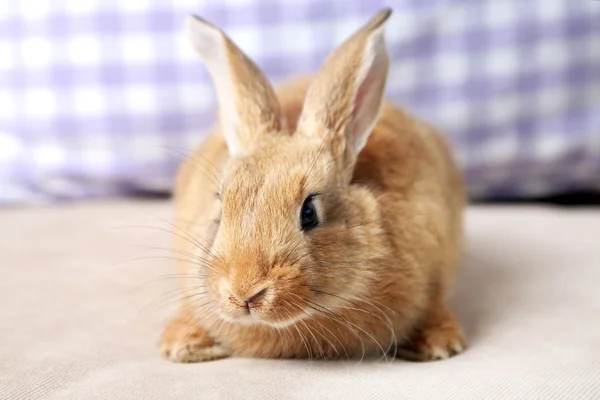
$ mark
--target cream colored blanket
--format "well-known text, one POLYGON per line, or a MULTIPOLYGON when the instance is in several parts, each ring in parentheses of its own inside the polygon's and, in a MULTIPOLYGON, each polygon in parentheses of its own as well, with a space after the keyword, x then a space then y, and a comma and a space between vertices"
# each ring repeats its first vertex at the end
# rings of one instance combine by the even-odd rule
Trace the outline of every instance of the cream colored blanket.
POLYGON ((468 256, 452 302, 471 344, 467 352, 451 360, 429 363, 392 362, 321 362, 270 360, 230 359, 202 364, 176 365, 161 359, 156 345, 162 325, 172 311, 175 299, 176 279, 170 252, 159 249, 169 247, 170 204, 162 201, 100 203, 72 206, 0 211, 0 399, 358 399, 600 399, 600 210, 569 210, 539 207, 472 207, 468 214, 468 256))

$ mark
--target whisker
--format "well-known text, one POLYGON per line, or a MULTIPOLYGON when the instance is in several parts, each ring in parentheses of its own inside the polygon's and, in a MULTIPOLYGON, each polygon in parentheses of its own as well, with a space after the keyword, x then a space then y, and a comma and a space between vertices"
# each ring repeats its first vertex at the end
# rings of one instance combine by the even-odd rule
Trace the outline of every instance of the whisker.
MULTIPOLYGON (((210 245, 207 241, 207 245, 202 245, 195 236, 191 235, 188 231, 182 228, 177 226, 170 222, 158 216, 154 215, 158 219, 168 224, 174 228, 184 233, 190 241, 189 243, 193 244, 205 251, 206 254, 210 255, 214 258, 218 259, 219 261, 224 262, 222 258, 216 256, 211 253, 208 247, 210 245)), ((170 232, 174 234, 176 232, 170 232)), ((152 215, 150 212, 149 215, 152 215)), ((181 236, 178 237, 182 238, 181 236)))
MULTIPOLYGON (((299 246, 299 245, 303 243, 304 240, 301 236, 296 242, 296 243, 286 254, 281 262, 281 264, 285 264, 288 259, 291 255, 299 246)), ((296 263, 291 263, 294 264, 296 263)))
MULTIPOLYGON (((325 359, 325 354, 323 349, 320 343, 306 322, 302 320, 298 321, 303 324, 313 338, 315 342, 315 344, 319 347, 319 351, 321 355, 321 359, 325 359)), ((291 306, 292 306, 290 303, 283 299, 281 300, 286 303, 291 306)), ((292 305, 298 307, 303 312, 302 308, 295 305, 297 304, 292 305)))
MULTIPOLYGON (((194 329, 189 329, 188 333, 183 342, 189 342, 190 338, 200 330, 202 330, 202 335, 201 340, 208 335, 207 329, 203 326, 209 318, 213 317, 215 313, 210 309, 206 310, 208 314, 205 318, 201 318, 195 313, 199 310, 196 306, 193 310, 194 310, 194 315, 190 318, 190 322, 194 329), (197 322, 194 321, 197 320, 197 322)), ((188 323, 187 327, 191 326, 188 323)))
MULTIPOLYGON (((172 151, 187 159, 182 162, 191 162, 190 164, 199 170, 201 169, 197 167, 202 167, 206 173, 205 176, 217 189, 222 184, 221 177, 216 174, 214 170, 210 170, 203 162, 204 161, 210 162, 215 169, 216 167, 205 156, 203 161, 195 158, 202 155, 192 153, 190 154, 186 154, 182 152, 177 151, 175 147, 162 146, 167 149, 172 151)), ((219 173, 221 171, 217 170, 219 173)))
MULTIPOLYGON (((361 343, 362 351, 362 356, 359 362, 360 365, 365 356, 365 348, 364 343, 362 339, 354 329, 349 325, 345 321, 338 318, 334 318, 330 315, 322 310, 316 307, 309 303, 305 303, 306 306, 315 311, 326 318, 334 322, 340 323, 343 326, 349 329, 351 333, 353 333, 361 343)), ((344 345, 342 345, 349 361, 350 357, 344 345)), ((335 313, 331 313, 335 315, 335 313)))
MULTIPOLYGON (((339 352, 334 344, 322 333, 315 326, 315 331, 322 336, 324 340, 326 340, 333 349, 338 356, 339 356, 339 352)), ((326 330, 334 336, 342 346, 343 347, 344 347, 340 340, 324 325, 314 318, 313 321, 321 327, 326 330)), ((310 317, 310 312, 309 314, 306 310, 302 310, 306 315, 310 317)), ((347 351, 346 354, 347 356, 347 351)))
POLYGON ((185 262, 201 266, 203 265, 197 264, 192 260, 175 257, 163 256, 144 256, 142 257, 137 257, 125 260, 120 261, 106 265, 107 268, 114 267, 123 264, 139 261, 145 260, 160 259, 166 259, 174 261, 178 261, 185 262))
MULTIPOLYGON (((317 293, 331 296, 354 305, 356 307, 351 307, 343 306, 342 308, 349 309, 366 313, 373 316, 381 321, 386 324, 391 334, 391 339, 390 344, 385 354, 389 353, 393 343, 397 343, 397 340, 393 324, 390 318, 378 307, 374 305, 366 299, 357 298, 357 301, 361 301, 366 303, 370 305, 379 312, 382 316, 376 314, 362 308, 359 305, 352 301, 337 295, 323 291, 315 290, 315 293, 317 293)), ((394 313, 388 306, 382 305, 389 310, 394 313)))
MULTIPOLYGON (((329 310, 323 306, 317 303, 311 302, 305 299, 303 299, 303 300, 311 303, 318 307, 320 307, 326 310, 327 310, 327 312, 332 314, 336 317, 343 320, 343 321, 359 330, 369 337, 377 344, 381 351, 385 354, 385 351, 379 342, 368 332, 357 325, 349 321, 340 315, 329 310)), ((387 354, 385 358, 387 362, 387 354)))
POLYGON ((204 160, 213 168, 214 168, 214 172, 220 175, 222 174, 222 172, 220 168, 216 165, 208 158, 200 154, 193 152, 189 152, 189 150, 190 149, 173 146, 169 146, 163 145, 164 148, 177 151, 180 150, 184 150, 188 151, 188 154, 182 153, 184 152, 179 152, 179 154, 185 157, 190 157, 194 156, 196 157, 200 157, 204 160))
MULTIPOLYGON (((312 255, 310 254, 312 253, 308 252, 307 253, 301 256, 296 259, 290 264, 295 265, 297 265, 298 264, 305 259, 310 256, 312 255)), ((307 266, 302 266, 301 269, 302 271, 308 268, 305 267, 307 266)))
MULTIPOLYGON (((301 332, 296 324, 297 323, 293 323, 289 326, 293 326, 296 330, 299 336, 307 351, 307 354, 309 358, 309 364, 311 363, 312 357, 312 353, 310 349, 310 347, 305 339, 304 335, 301 332)), ((288 314, 289 319, 293 321, 294 319, 290 313, 286 311, 287 316, 288 314)))
POLYGON ((207 260, 193 253, 188 251, 171 248, 159 247, 155 246, 137 245, 133 245, 132 247, 140 248, 150 250, 157 250, 184 255, 191 257, 198 260, 199 261, 207 261, 207 260))
POLYGON ((155 226, 125 226, 118 229, 139 228, 154 229, 168 233, 178 237, 184 240, 190 244, 199 248, 212 257, 216 258, 211 252, 206 249, 200 243, 193 239, 187 238, 181 235, 176 232, 163 228, 155 226))

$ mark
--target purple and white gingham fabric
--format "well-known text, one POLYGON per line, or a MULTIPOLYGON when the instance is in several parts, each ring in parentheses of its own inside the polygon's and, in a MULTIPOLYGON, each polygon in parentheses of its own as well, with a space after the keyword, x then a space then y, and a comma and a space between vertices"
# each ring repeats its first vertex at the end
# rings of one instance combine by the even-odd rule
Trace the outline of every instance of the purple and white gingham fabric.
POLYGON ((185 39, 182 27, 186 14, 197 13, 225 30, 259 64, 275 83, 295 74, 315 71, 330 51, 382 7, 389 6, 395 10, 386 31, 392 60, 387 95, 439 127, 451 139, 473 197, 547 195, 575 189, 600 189, 600 0, 211 0, 200 3, 189 0, 5 0, 0 3, 0 202, 5 204, 170 191, 177 165, 203 138, 214 117, 216 104, 212 85, 202 64, 185 39))

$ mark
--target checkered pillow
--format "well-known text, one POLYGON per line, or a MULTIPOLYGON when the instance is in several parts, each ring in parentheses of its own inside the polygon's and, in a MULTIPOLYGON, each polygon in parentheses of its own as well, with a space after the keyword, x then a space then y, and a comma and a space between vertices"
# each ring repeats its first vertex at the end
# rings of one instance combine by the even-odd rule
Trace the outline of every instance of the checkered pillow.
POLYGON ((542 195, 583 188, 600 188, 600 1, 590 0, 389 0, 217 0, 198 3, 191 1, 107 0, 5 0, 0 3, 0 203, 25 202, 130 194, 142 191, 169 192, 174 174, 183 157, 202 140, 213 119, 216 102, 209 76, 183 35, 182 24, 186 14, 197 13, 224 29, 276 82, 296 73, 315 71, 330 51, 383 6, 392 6, 395 11, 386 30, 392 62, 387 95, 437 125, 452 141, 473 197, 542 195))

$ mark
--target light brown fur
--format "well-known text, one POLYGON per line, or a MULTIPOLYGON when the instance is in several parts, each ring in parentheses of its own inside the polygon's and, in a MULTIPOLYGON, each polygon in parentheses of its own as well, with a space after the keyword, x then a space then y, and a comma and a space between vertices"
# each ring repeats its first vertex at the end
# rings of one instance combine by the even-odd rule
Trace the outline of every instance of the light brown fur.
MULTIPOLYGON (((232 157, 219 127, 180 168, 175 188, 175 225, 182 227, 174 241, 175 250, 190 260, 179 264, 180 273, 188 277, 183 285, 180 314, 168 325, 163 336, 162 352, 174 362, 204 361, 227 356, 282 358, 351 358, 390 354, 421 360, 445 358, 463 350, 465 343, 461 330, 444 301, 460 262, 462 212, 465 202, 464 188, 445 141, 429 126, 390 103, 383 103, 377 122, 360 153, 353 152, 348 132, 354 123, 352 105, 359 90, 352 89, 367 41, 385 20, 379 15, 338 50, 314 79, 305 77, 286 83, 275 92, 277 106, 269 109, 263 121, 256 121, 256 111, 248 119, 240 109, 237 115, 244 127, 242 153, 232 157), (299 230, 298 214, 305 197, 318 191, 315 202, 322 223, 309 233, 299 230), (265 288, 265 295, 254 303, 250 316, 238 300, 250 297, 265 288), (341 86, 325 85, 333 72, 356 76, 341 86), (325 109, 319 109, 325 98, 335 100, 325 109), (319 118, 319 114, 327 110, 340 113, 319 118), (274 130, 273 114, 283 123, 274 130)), ((239 109, 258 87, 237 81, 234 94, 239 109)), ((270 86, 261 83, 262 97, 270 98, 270 86)), ((378 87, 368 87, 370 96, 380 93, 378 87)), ((366 110, 373 115, 379 110, 366 110)))

